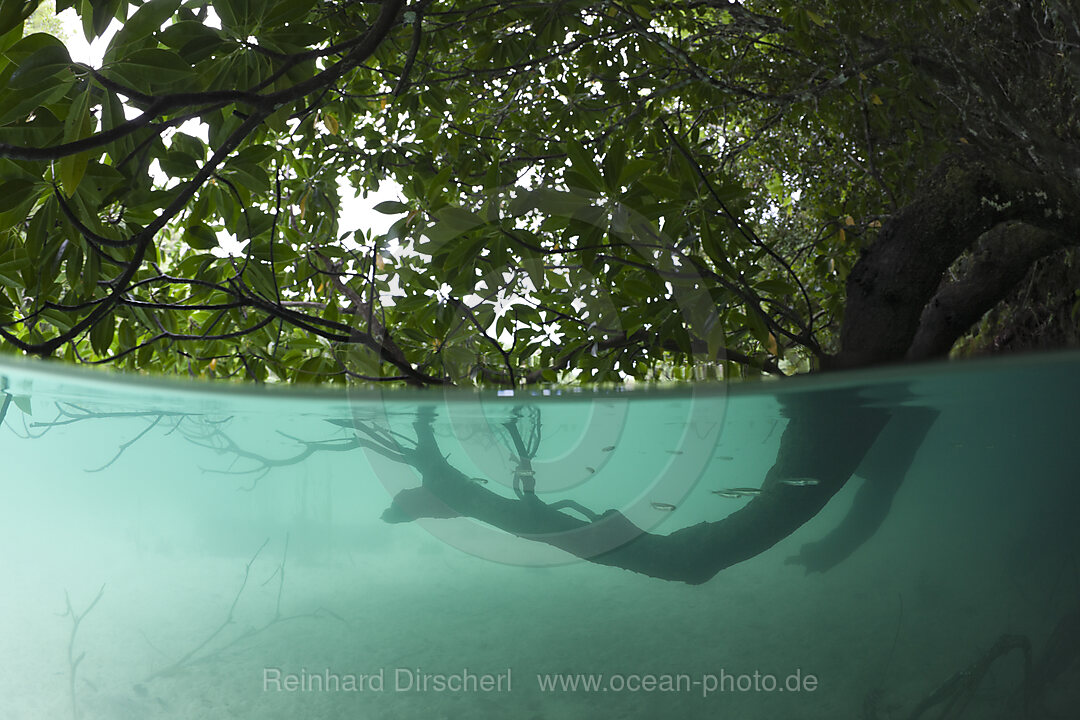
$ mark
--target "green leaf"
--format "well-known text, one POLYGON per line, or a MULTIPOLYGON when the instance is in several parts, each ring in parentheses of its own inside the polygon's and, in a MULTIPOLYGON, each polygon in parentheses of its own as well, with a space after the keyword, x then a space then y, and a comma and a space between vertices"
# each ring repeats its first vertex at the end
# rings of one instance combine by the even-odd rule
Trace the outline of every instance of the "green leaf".
POLYGON ((586 193, 561 191, 545 188, 539 188, 518 195, 510 202, 509 211, 511 215, 518 216, 537 210, 552 217, 568 218, 573 217, 586 208, 592 207, 592 198, 586 193))
POLYGON ((275 281, 275 275, 268 270, 265 266, 255 263, 249 263, 244 274, 244 278, 248 281, 252 288, 264 297, 268 299, 277 297, 279 291, 279 287, 275 281))
POLYGON ((647 170, 654 166, 654 161, 647 158, 632 158, 625 163, 619 176, 617 181, 619 185, 628 185, 639 177, 647 170))
POLYGON ((623 275, 618 282, 618 288, 627 293, 633 300, 642 300, 655 294, 651 284, 644 278, 642 273, 629 273, 623 275))
POLYGON ((24 31, 24 25, 20 22, 10 29, 5 33, 0 33, 0 68, 3 68, 6 60, 1 54, 21 39, 24 31))
POLYGON ((32 13, 38 2, 26 2, 22 0, 3 0, 0 4, 0 36, 5 34, 21 25, 32 13))
POLYGON ((258 164, 247 162, 238 157, 229 161, 223 170, 223 174, 233 181, 253 192, 260 193, 268 191, 270 186, 270 179, 265 169, 258 164))
POLYGON ((37 195, 35 191, 37 183, 23 179, 16 179, 0 183, 0 213, 12 210, 34 200, 37 195))
POLYGON ((540 289, 544 288, 545 272, 544 260, 537 258, 528 258, 521 261, 521 267, 525 269, 535 288, 540 289))
POLYGON ((721 349, 725 347, 726 343, 726 336, 725 325, 722 320, 717 319, 709 331, 706 339, 707 351, 707 358, 710 362, 715 361, 718 357, 721 349))
POLYGON ((568 141, 565 147, 574 172, 573 178, 587 189, 596 192, 600 192, 604 186, 603 178, 599 169, 596 164, 591 152, 575 141, 568 141))
POLYGON ((277 26, 295 22, 306 16, 316 5, 316 0, 279 0, 272 5, 264 20, 264 25, 277 26))
POLYGON ((272 243, 268 237, 252 240, 249 250, 251 256, 263 262, 272 262, 276 264, 294 263, 300 256, 294 249, 281 242, 272 243))
POLYGON ((117 31, 103 57, 107 64, 123 57, 123 53, 130 47, 141 43, 157 32, 176 11, 180 5, 181 0, 149 0, 127 19, 121 28, 117 31))
POLYGON ((294 53, 317 44, 327 39, 329 33, 326 27, 317 25, 294 23, 269 32, 261 32, 258 37, 260 44, 271 49, 287 53, 294 53))
POLYGON ((451 285, 457 290, 470 287, 475 280, 475 274, 468 272, 474 267, 476 259, 484 248, 485 242, 483 238, 459 238, 447 243, 450 247, 448 252, 440 254, 440 267, 445 270, 451 285))
POLYGON ((682 197, 684 186, 666 175, 654 174, 647 174, 639 177, 637 181, 657 197, 663 199, 674 199, 682 197))
POLYGON ((759 308, 755 307, 748 307, 746 315, 747 328, 752 336, 764 346, 768 345, 770 333, 766 325, 762 314, 759 308))
MULTIPOLYGON (((73 142, 90 136, 93 132, 94 120, 89 111, 90 88, 88 85, 86 90, 79 95, 72 105, 65 123, 64 136, 64 142, 73 142)), ((74 194, 82 180, 91 156, 91 151, 85 151, 63 157, 58 162, 61 186, 66 196, 70 197, 74 194)))
POLYGON ((374 211, 384 214, 393 215, 406 213, 410 211, 410 207, 402 202, 396 201, 383 201, 373 207, 374 211))
POLYGON ((60 49, 66 52, 66 48, 61 40, 47 33, 39 32, 24 36, 7 49, 4 54, 8 59, 17 66, 36 53, 49 47, 60 49))
POLYGON ((158 39, 163 45, 176 51, 188 64, 195 64, 205 59, 216 52, 223 55, 230 47, 234 47, 235 43, 227 42, 220 30, 195 21, 182 21, 173 24, 161 31, 158 35, 158 39))
POLYGON ((625 141, 622 137, 616 136, 608 150, 604 160, 604 179, 607 189, 612 192, 618 192, 622 184, 623 170, 626 163, 626 157, 627 149, 625 141))
POLYGON ((120 346, 123 349, 134 347, 137 343, 137 337, 131 321, 129 320, 122 320, 119 325, 117 334, 120 346))
POLYGON ((195 250, 210 250, 218 247, 219 243, 216 235, 209 227, 202 223, 192 224, 185 228, 184 241, 195 250))
POLYGON ((273 146, 265 144, 256 144, 245 147, 238 152, 235 159, 239 162, 253 164, 260 164, 277 156, 278 152, 273 146))
POLYGON ((40 84, 49 78, 70 67, 71 59, 67 50, 58 40, 56 44, 48 44, 40 48, 18 63, 8 82, 9 88, 16 90, 25 90, 40 84))
POLYGON ((77 247, 69 247, 65 255, 65 277, 69 286, 73 287, 78 285, 81 276, 83 271, 84 258, 82 250, 77 247))
POLYGON ((107 355, 113 339, 115 330, 115 323, 111 312, 97 321, 92 327, 90 331, 90 340, 92 349, 100 355, 107 355))
POLYGON ((127 0, 80 0, 79 14, 82 20, 84 36, 88 42, 92 42, 95 38, 101 36, 105 32, 120 9, 127 6, 127 0))
MULTIPOLYGON (((116 94, 109 92, 104 99, 102 113, 102 130, 107 131, 113 129, 126 121, 122 102, 116 94)), ((108 147, 109 156, 115 165, 123 159, 134 150, 134 139, 128 135, 112 143, 108 147)))
POLYGON ((760 295, 774 297, 786 297, 796 294, 796 287, 789 282, 777 279, 766 279, 755 284, 755 290, 760 295))
POLYGON ((487 224, 484 220, 471 211, 455 206, 448 206, 436 213, 437 223, 426 230, 427 236, 438 246, 469 231, 487 224))
POLYGON ((107 73, 129 86, 148 93, 167 88, 185 80, 193 80, 195 76, 190 65, 174 52, 159 48, 149 48, 136 51, 123 60, 109 67, 107 73))
POLYGON ((20 91, 6 88, 0 91, 0 126, 11 122, 24 120, 39 107, 51 105, 61 100, 69 90, 73 79, 62 80, 54 76, 42 83, 41 87, 28 91, 20 91))
POLYGON ((323 357, 312 357, 305 360, 296 370, 292 378, 294 382, 301 383, 311 383, 321 381, 326 373, 326 365, 323 357))
POLYGON ((177 151, 182 152, 200 161, 205 158, 205 145, 200 139, 184 133, 178 132, 172 136, 170 143, 170 151, 177 151))
POLYGON ((0 283, 8 287, 21 288, 23 285, 19 277, 20 272, 31 265, 31 259, 24 253, 13 250, 0 257, 0 283))
POLYGON ((224 30, 238 37, 246 37, 253 27, 255 19, 252 6, 254 2, 258 7, 263 7, 259 0, 212 0, 213 7, 220 19, 224 30))
POLYGON ((180 151, 170 151, 165 156, 158 159, 162 171, 172 177, 192 177, 199 171, 199 165, 196 159, 187 153, 180 151))

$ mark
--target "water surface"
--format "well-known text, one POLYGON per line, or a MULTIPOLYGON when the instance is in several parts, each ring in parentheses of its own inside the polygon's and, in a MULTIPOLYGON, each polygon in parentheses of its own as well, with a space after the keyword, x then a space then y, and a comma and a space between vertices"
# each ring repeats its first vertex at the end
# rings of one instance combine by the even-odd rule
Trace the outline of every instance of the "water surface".
MULTIPOLYGON (((1075 640, 1053 630, 1080 599, 1078 504, 1080 355, 1059 355, 760 384, 752 388, 498 394, 246 391, 63 371, 41 364, 9 362, 0 369, 6 411, 0 437, 4 469, 0 486, 0 715, 11 720, 54 718, 657 718, 904 718, 953 675, 977 662, 1004 634, 1027 639, 1037 665, 1050 638, 1059 645, 1060 676, 1042 699, 1066 717, 1078 707, 1075 640), (865 480, 858 473, 813 520, 767 551, 700 584, 661 579, 566 553, 551 543, 519 537, 454 512, 401 512, 394 499, 424 482, 407 454, 429 430, 443 458, 478 490, 512 504, 529 492, 580 524, 614 509, 641 531, 660 536, 721 520, 754 500, 719 496, 713 490, 762 487, 796 404, 802 413, 829 413, 846 397, 899 419, 924 410, 936 414, 875 533, 823 573, 792 560, 843 522, 865 480)), ((1019 717, 1020 651, 995 661, 965 703, 969 718, 1019 717)), ((821 437, 821 454, 840 452, 849 438, 821 437)), ((881 461, 869 454, 863 472, 881 472, 881 461)), ((902 445, 903 422, 884 439, 902 445)))

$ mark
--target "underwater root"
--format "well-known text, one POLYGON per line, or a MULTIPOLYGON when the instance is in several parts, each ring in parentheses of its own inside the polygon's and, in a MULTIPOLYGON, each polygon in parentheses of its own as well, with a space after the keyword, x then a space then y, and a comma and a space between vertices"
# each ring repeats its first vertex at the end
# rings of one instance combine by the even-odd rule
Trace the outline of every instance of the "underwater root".
MULTIPOLYGON (((1024 655, 1024 674, 1022 687, 1025 709, 1022 718, 1030 718, 1029 708, 1032 666, 1030 641, 1025 636, 1011 635, 1002 635, 996 643, 975 662, 953 675, 921 701, 906 720, 920 720, 931 717, 935 720, 954 720, 961 717, 987 673, 997 660, 1018 649, 1024 655), (931 716, 927 714, 936 708, 938 712, 931 716)), ((863 720, 880 720, 878 708, 882 694, 880 688, 869 693, 863 704, 863 720)))
POLYGON ((1012 635, 1003 635, 979 660, 954 675, 922 701, 909 716, 909 720, 920 720, 933 708, 941 706, 941 711, 935 716, 939 720, 960 717, 971 700, 985 676, 996 661, 1018 649, 1024 656, 1024 673, 1021 689, 1024 705, 1023 717, 1030 717, 1030 691, 1032 675, 1032 654, 1030 642, 1026 636, 1012 635))
POLYGON ((346 621, 336 614, 324 608, 319 608, 312 612, 288 615, 282 613, 281 607, 284 590, 287 555, 289 546, 289 538, 286 534, 282 558, 275 571, 266 582, 277 578, 278 584, 274 616, 261 625, 249 628, 225 641, 219 640, 228 628, 236 623, 236 609, 248 585, 253 566, 270 539, 266 539, 246 564, 242 580, 223 621, 192 649, 166 667, 156 671, 143 679, 144 683, 164 677, 172 676, 197 664, 205 663, 219 658, 228 650, 242 642, 284 623, 300 619, 332 617, 347 625, 346 621))
MULTIPOLYGON (((1034 663, 1031 642, 1025 635, 1004 634, 975 662, 952 676, 917 704, 906 720, 954 720, 961 718, 985 677, 997 660, 1017 651, 1023 655, 1023 673, 1018 691, 1021 708, 1017 717, 1027 720, 1039 720, 1052 716, 1043 700, 1046 692, 1075 668, 1080 660, 1080 601, 1055 626, 1038 661, 1034 663)), ((873 691, 866 699, 863 710, 863 720, 879 720, 877 707, 880 700, 880 691, 873 691)))

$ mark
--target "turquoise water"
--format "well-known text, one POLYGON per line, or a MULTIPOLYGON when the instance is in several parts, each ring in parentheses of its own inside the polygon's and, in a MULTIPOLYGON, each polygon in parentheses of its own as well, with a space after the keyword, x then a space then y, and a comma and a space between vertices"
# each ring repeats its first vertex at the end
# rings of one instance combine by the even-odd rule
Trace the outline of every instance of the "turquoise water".
POLYGON ((1077 631, 1080 469, 1080 354, 1063 354, 765 384, 748 388, 497 394, 248 392, 55 370, 55 366, 10 362, 0 368, 4 408, 0 518, 0 717, 12 720, 55 718, 522 718, 528 720, 571 718, 909 718, 936 701, 924 717, 1020 718, 1023 652, 987 658, 992 649, 1030 646, 1038 706, 1071 718, 1080 706, 1077 631), (820 512, 803 511, 827 490, 838 489, 820 512), (855 473, 842 488, 831 477, 855 473))

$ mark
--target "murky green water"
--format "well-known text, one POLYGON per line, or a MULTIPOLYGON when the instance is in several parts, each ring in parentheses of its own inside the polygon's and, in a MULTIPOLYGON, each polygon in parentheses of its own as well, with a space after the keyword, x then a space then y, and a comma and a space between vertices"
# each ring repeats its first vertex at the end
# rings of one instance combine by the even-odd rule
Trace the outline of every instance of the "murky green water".
POLYGON ((947 685, 1007 635, 1003 648, 1030 644, 1040 703, 1071 717, 1080 705, 1077 659, 1080 633, 1067 622, 1079 599, 1080 355, 1064 355, 724 389, 551 394, 398 394, 304 395, 103 379, 20 362, 3 366, 0 514, 0 718, 170 718, 725 718, 908 718, 941 687, 931 718, 952 703, 973 718, 1019 718, 1024 666, 1019 648, 947 685), (732 535, 707 535, 753 503, 781 497, 788 511, 824 488, 822 476, 853 461, 856 474, 812 520, 756 557, 711 574, 715 559, 750 535, 769 533, 768 515, 732 535), (762 496, 713 491, 761 487, 785 439, 799 440, 801 456, 762 496), (884 428, 867 443, 862 429, 877 422, 884 428))

